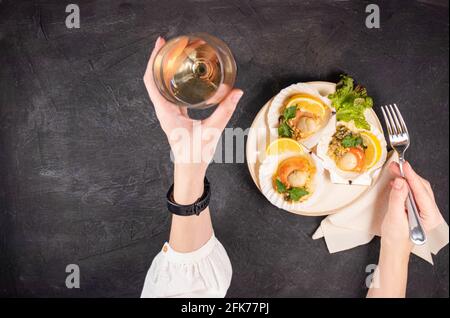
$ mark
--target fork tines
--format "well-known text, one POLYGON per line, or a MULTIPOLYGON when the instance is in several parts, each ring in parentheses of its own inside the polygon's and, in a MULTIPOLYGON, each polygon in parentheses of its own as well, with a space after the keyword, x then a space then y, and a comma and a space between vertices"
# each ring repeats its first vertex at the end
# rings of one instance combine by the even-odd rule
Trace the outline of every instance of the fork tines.
POLYGON ((391 105, 381 106, 381 108, 386 124, 389 135, 400 135, 404 134, 407 136, 409 136, 408 130, 401 114, 396 104, 393 104, 393 106, 391 105))

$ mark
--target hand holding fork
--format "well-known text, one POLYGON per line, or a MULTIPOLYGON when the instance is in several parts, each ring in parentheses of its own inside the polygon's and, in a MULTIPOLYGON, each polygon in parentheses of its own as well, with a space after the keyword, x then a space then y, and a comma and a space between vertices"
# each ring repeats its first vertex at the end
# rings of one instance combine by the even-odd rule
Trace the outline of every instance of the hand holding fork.
MULTIPOLYGON (((388 131, 389 139, 391 146, 399 155, 399 163, 400 173, 403 178, 405 177, 403 166, 405 162, 404 155, 410 144, 410 139, 407 127, 399 110, 395 103, 393 107, 392 105, 381 107, 388 131)), ((420 220, 420 215, 413 195, 410 188, 406 202, 406 206, 408 214, 409 228, 410 240, 417 245, 423 245, 426 241, 426 235, 420 220)))

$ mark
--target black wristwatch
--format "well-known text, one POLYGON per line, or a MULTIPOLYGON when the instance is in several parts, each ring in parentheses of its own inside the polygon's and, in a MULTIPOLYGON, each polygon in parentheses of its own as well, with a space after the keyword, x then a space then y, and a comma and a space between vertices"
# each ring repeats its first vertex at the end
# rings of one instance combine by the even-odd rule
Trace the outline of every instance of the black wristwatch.
POLYGON ((204 191, 201 197, 192 204, 188 205, 181 205, 175 202, 173 196, 174 185, 171 186, 167 194, 167 206, 170 212, 174 214, 182 216, 199 215, 209 204, 211 194, 210 191, 210 183, 205 176, 204 183, 204 191))

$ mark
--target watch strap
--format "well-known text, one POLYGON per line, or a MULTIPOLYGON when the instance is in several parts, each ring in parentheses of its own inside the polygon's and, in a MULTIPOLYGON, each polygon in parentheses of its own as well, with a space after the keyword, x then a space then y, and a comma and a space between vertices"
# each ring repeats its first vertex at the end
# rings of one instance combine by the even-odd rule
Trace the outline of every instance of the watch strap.
POLYGON ((205 176, 204 183, 204 190, 202 196, 196 200, 193 204, 183 205, 176 203, 173 196, 174 187, 173 183, 172 185, 167 193, 167 206, 169 211, 174 214, 181 216, 199 215, 202 211, 208 207, 210 199, 211 194, 210 187, 210 183, 205 176))

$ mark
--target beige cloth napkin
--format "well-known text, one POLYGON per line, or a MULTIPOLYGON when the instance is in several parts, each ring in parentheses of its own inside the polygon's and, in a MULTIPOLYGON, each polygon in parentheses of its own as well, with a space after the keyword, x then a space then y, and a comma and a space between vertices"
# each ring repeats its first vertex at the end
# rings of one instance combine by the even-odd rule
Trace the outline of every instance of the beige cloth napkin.
MULTIPOLYGON (((388 199, 390 188, 389 181, 393 179, 387 168, 390 162, 399 160, 397 154, 391 152, 386 163, 381 172, 380 176, 371 189, 366 192, 355 202, 345 207, 340 209, 334 214, 330 215, 323 219, 319 227, 311 238, 316 239, 324 237, 329 252, 333 253, 353 248, 360 245, 366 244, 372 240, 375 235, 380 236, 381 223, 388 206, 388 199)), ((448 244, 449 240, 449 226, 445 222, 427 234, 427 242, 421 246, 414 246, 412 252, 432 264, 433 262, 431 254, 436 255, 442 247, 448 244)))

